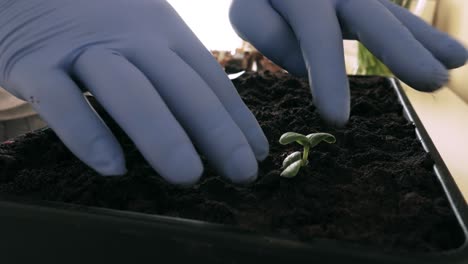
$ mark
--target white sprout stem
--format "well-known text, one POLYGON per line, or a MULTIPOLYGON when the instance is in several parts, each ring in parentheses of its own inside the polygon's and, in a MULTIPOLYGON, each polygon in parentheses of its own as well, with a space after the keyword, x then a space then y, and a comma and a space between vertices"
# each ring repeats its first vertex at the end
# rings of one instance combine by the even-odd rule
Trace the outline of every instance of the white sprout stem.
POLYGON ((309 152, 310 146, 306 145, 305 147, 304 145, 304 149, 302 161, 302 166, 305 166, 307 163, 308 156, 309 152))

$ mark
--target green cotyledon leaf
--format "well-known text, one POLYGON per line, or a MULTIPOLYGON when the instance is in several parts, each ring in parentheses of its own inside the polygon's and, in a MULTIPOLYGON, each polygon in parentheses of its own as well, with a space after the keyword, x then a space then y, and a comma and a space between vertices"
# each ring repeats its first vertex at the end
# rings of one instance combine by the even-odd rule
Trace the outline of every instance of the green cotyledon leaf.
POLYGON ((282 167, 283 168, 289 167, 288 166, 296 161, 301 159, 302 157, 302 152, 298 151, 296 151, 286 157, 283 162, 282 167))
POLYGON ((280 176, 287 178, 291 178, 295 177, 298 173, 300 169, 302 166, 302 160, 297 160, 299 161, 296 161, 291 164, 282 172, 280 176))
POLYGON ((309 141, 307 137, 304 135, 298 133, 292 132, 288 132, 284 134, 283 134, 280 139, 279 142, 280 144, 285 145, 289 144, 293 142, 297 142, 302 145, 307 145, 309 141))
POLYGON ((321 142, 324 141, 330 144, 334 143, 336 142, 336 138, 332 135, 328 133, 314 133, 306 136, 306 137, 311 148, 317 145, 321 142))

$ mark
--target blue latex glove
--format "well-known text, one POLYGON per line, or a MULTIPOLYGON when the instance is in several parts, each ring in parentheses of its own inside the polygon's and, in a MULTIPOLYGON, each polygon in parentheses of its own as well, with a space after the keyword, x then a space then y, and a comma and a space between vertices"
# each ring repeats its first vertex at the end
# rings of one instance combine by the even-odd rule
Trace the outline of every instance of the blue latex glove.
POLYGON ((405 9, 394 4, 387 0, 233 0, 230 12, 230 17, 233 27, 242 38, 252 43, 258 50, 291 73, 300 76, 308 76, 315 104, 323 117, 328 121, 337 125, 344 125, 349 118, 350 104, 350 95, 344 61, 342 38, 359 40, 377 57, 383 61, 393 72, 396 76, 414 88, 423 91, 434 91, 448 81, 447 68, 451 69, 464 65, 468 56, 467 50, 459 43, 444 33, 438 31, 405 9))
POLYGON ((221 67, 166 1, 158 0, 0 0, 0 84, 17 97, 29 101, 72 152, 84 162, 103 175, 120 175, 126 172, 124 156, 121 147, 111 132, 87 102, 73 79, 79 79, 99 101, 130 137, 153 168, 171 183, 186 185, 194 183, 202 175, 203 167, 195 146, 220 173, 235 182, 247 182, 255 179, 258 168, 257 160, 264 159, 268 153, 268 142, 254 116, 242 101, 221 67))

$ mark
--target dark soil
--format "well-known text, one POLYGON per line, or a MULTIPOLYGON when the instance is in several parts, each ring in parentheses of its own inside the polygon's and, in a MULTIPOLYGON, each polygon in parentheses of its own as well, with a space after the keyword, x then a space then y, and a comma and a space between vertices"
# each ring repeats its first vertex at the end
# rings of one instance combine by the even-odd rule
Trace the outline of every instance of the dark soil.
POLYGON ((49 129, 28 134, 0 146, 0 194, 17 195, 24 197, 165 215, 235 225, 262 233, 306 241, 315 238, 326 238, 378 246, 387 250, 422 251, 443 251, 461 246, 465 238, 432 169, 433 161, 416 139, 413 125, 405 120, 394 92, 384 78, 350 78, 352 93, 352 116, 348 125, 342 129, 327 127, 317 114, 312 102, 307 82, 285 75, 250 73, 234 82, 242 97, 258 119, 271 144, 271 155, 260 164, 259 180, 249 186, 235 186, 219 177, 217 172, 207 165, 202 180, 193 188, 183 189, 169 185, 154 172, 119 128, 102 112, 103 117, 114 131, 125 149, 129 172, 127 176, 107 178, 99 176, 74 157, 49 129), (302 169, 297 178, 287 179, 279 177, 281 164, 285 156, 300 149, 299 145, 282 146, 278 142, 279 137, 288 130, 302 133, 321 132, 333 133, 337 138, 337 144, 322 144, 310 151, 310 165, 302 169))

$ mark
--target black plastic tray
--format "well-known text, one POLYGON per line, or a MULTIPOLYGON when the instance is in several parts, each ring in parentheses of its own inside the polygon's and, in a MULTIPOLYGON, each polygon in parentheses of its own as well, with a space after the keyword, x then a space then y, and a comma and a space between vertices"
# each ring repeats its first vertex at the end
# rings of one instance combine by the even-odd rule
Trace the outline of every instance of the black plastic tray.
MULTIPOLYGON (((140 263, 144 262, 161 263, 334 263, 468 263, 468 248, 466 243, 459 249, 447 252, 434 254, 421 254, 386 252, 381 249, 332 240, 318 239, 308 243, 304 243, 260 235, 238 229, 234 227, 167 217, 57 203, 38 201, 27 201, 10 197, 0 197, 0 263, 140 263)), ((434 168, 466 237, 467 237, 468 210, 466 202, 429 136, 404 93, 397 79, 388 79, 400 99, 407 119, 413 122, 424 148, 431 154, 436 164, 434 168)))

